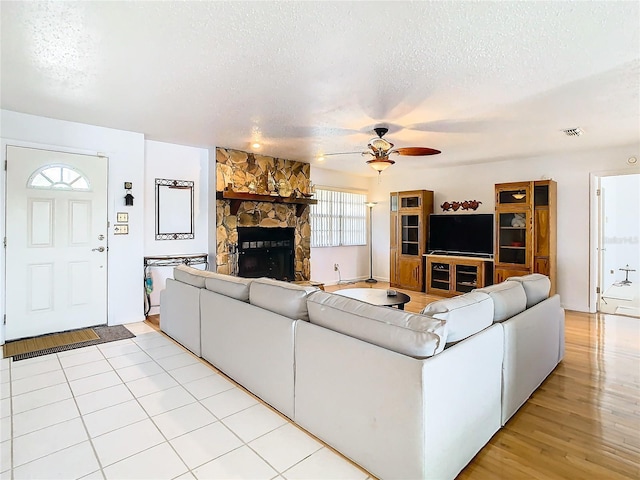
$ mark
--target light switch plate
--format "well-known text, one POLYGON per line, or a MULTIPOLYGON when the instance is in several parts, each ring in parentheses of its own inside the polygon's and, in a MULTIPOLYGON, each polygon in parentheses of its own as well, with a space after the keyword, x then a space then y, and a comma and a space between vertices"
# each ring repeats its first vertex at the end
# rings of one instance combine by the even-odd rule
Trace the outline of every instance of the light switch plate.
POLYGON ((118 212, 117 215, 117 222, 122 223, 128 223, 128 213, 126 212, 118 212))
POLYGON ((128 233, 128 225, 124 224, 118 224, 114 225, 114 234, 117 235, 127 235, 128 233))

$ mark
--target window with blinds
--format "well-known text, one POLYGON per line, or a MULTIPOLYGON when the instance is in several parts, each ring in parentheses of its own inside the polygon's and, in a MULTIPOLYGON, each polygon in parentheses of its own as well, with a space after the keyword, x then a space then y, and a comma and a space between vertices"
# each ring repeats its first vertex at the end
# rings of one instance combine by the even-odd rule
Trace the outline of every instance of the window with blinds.
POLYGON ((359 245, 366 245, 366 194, 324 189, 316 187, 315 196, 318 203, 311 206, 310 218, 311 224, 311 247, 325 247, 359 245))

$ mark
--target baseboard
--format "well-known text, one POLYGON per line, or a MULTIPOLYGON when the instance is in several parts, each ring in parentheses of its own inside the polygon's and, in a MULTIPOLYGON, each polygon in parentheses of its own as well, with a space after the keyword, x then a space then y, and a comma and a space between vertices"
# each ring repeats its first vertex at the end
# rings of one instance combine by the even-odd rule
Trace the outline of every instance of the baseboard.
MULTIPOLYGON (((366 276, 362 276, 356 278, 348 279, 344 279, 340 281, 327 282, 323 282, 325 286, 332 286, 352 284, 354 283, 363 282, 370 277, 366 276)), ((375 276, 373 278, 380 282, 389 282, 389 278, 383 278, 375 276)))

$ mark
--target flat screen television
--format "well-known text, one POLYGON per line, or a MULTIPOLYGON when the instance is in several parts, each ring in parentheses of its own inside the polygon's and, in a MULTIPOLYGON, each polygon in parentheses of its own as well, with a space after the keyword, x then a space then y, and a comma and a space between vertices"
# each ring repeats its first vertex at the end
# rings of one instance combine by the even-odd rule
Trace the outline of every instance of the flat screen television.
POLYGON ((429 228, 428 249, 429 253, 435 253, 455 255, 467 255, 489 257, 493 255, 494 243, 494 214, 430 214, 429 219, 429 228))

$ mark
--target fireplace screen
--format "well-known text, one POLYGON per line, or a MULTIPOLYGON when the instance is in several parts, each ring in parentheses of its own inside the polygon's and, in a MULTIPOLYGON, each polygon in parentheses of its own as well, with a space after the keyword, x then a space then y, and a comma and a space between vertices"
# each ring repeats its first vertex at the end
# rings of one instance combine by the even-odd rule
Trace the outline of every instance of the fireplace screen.
POLYGON ((263 277, 273 278, 279 280, 294 281, 294 260, 295 256, 294 245, 295 228, 289 228, 238 227, 238 273, 240 277, 252 278, 263 277))

